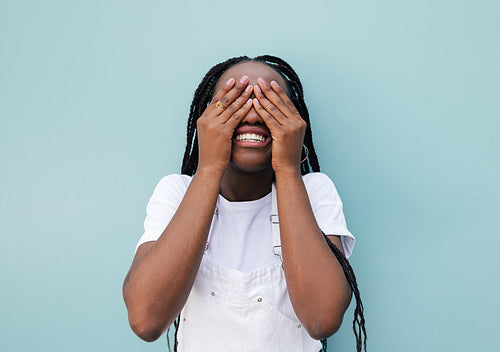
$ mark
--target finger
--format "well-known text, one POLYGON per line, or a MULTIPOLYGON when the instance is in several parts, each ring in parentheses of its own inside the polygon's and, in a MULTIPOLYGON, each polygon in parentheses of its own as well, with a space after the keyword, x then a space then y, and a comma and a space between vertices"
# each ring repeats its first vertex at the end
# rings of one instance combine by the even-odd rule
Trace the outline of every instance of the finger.
POLYGON ((225 110, 219 117, 221 121, 225 122, 231 119, 232 115, 239 111, 245 104, 250 97, 253 91, 253 87, 252 85, 248 85, 238 98, 236 98, 225 110))
POLYGON ((284 105, 285 106, 278 106, 283 113, 288 117, 293 117, 291 116, 300 117, 300 114, 295 106, 288 96, 281 88, 275 80, 271 81, 270 85, 272 89, 280 98, 284 105))
MULTIPOLYGON (((235 82, 234 78, 229 78, 223 87, 218 91, 214 95, 209 105, 206 110, 207 112, 211 112, 214 108, 216 108, 216 103, 233 88, 235 82)), ((217 109, 221 110, 223 109, 218 108, 217 109)))
POLYGON ((291 115, 289 109, 286 104, 284 100, 272 89, 270 85, 265 82, 266 81, 259 77, 258 82, 259 86, 268 100, 280 110, 285 117, 289 117, 286 115, 291 115))
POLYGON ((247 101, 243 103, 239 109, 230 116, 230 118, 223 124, 234 131, 249 111, 251 109, 252 105, 252 99, 247 99, 247 101))
POLYGON ((257 98, 253 98, 253 107, 254 107, 256 111, 262 119, 271 132, 273 135, 273 131, 280 127, 280 123, 268 112, 266 111, 257 98))
POLYGON ((264 95, 259 85, 255 85, 254 87, 254 91, 255 95, 259 102, 262 108, 273 117, 281 124, 287 123, 286 122, 286 118, 284 114, 264 95))
POLYGON ((244 90, 248 85, 249 80, 248 76, 243 76, 228 92, 224 88, 224 93, 215 95, 219 98, 215 99, 212 99, 211 105, 222 111, 217 115, 223 114, 221 113, 238 97, 239 97, 244 90))

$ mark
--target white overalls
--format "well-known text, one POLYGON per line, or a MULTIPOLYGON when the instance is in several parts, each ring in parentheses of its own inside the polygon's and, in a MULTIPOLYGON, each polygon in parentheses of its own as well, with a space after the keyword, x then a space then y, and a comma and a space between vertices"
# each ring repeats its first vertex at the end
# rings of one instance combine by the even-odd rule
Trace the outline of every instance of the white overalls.
MULTIPOLYGON (((245 273, 227 267, 210 260, 204 254, 195 282, 181 314, 178 336, 178 352, 187 352, 318 352, 321 348, 320 341, 312 339, 300 323, 291 305, 281 261, 262 266, 245 273)), ((269 248, 281 258, 281 249, 275 185, 272 189, 272 213, 270 217, 273 235, 273 248, 269 248)), ((212 223, 218 220, 217 208, 212 223)), ((207 245, 207 251, 212 233, 211 228, 207 245)))

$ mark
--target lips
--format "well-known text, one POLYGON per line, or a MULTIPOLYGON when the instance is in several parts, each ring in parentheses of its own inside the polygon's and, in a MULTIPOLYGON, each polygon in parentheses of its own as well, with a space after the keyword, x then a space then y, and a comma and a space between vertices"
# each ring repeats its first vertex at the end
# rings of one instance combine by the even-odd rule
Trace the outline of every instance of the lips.
POLYGON ((252 146, 264 146, 270 143, 271 140, 269 132, 265 129, 261 127, 255 126, 242 126, 237 128, 235 132, 233 137, 233 141, 237 144, 252 146))

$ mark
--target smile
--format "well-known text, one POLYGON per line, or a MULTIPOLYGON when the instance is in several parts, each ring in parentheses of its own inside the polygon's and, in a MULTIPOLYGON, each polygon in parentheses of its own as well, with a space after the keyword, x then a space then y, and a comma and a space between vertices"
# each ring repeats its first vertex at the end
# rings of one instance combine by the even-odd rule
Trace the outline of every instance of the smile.
POLYGON ((263 143, 265 142, 267 138, 264 136, 252 133, 241 133, 243 134, 238 134, 235 136, 235 140, 238 141, 258 142, 263 143))

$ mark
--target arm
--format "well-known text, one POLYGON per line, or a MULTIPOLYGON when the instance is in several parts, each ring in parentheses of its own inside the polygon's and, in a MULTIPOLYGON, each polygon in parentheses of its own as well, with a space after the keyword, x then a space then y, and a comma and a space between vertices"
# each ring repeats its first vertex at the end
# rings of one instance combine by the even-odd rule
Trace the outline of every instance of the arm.
MULTIPOLYGON (((289 171, 281 170, 276 175, 276 183, 284 268, 291 301, 297 315, 311 336, 317 339, 323 339, 335 333, 341 325, 344 313, 349 305, 351 297, 351 289, 346 279, 342 268, 326 243, 314 217, 306 190, 299 171, 289 171)), ((330 240, 342 251, 341 239, 336 236, 329 236, 330 240)))
POLYGON ((178 315, 182 308, 188 296, 195 279, 203 253, 219 189, 218 174, 200 171, 195 175, 180 205, 171 221, 156 242, 147 242, 139 247, 129 272, 124 282, 123 291, 124 298, 128 311, 130 325, 138 336, 147 341, 154 341, 168 328, 178 315))
MULTIPOLYGON (((255 93, 254 106, 270 130, 273 139, 272 164, 275 173, 283 260, 286 279, 291 302, 300 321, 312 337, 318 339, 326 338, 336 332, 340 326, 345 312, 351 300, 351 290, 340 265, 328 246, 315 219, 307 193, 300 172, 300 153, 306 127, 306 123, 300 116, 293 104, 274 80, 270 86, 260 78, 254 89, 255 93)), ((330 236, 331 241, 341 250, 341 240, 335 236, 330 236)))
POLYGON ((175 214, 157 241, 145 243, 139 247, 123 286, 123 295, 128 312, 130 325, 137 335, 147 341, 155 341, 171 325, 184 306, 197 274, 205 246, 220 186, 222 175, 230 160, 232 136, 235 128, 251 107, 251 101, 247 102, 253 90, 244 90, 248 85, 248 76, 237 84, 232 79, 215 95, 212 102, 197 122, 199 145, 199 159, 198 168, 175 214), (228 107, 224 110, 217 108, 215 104, 219 99, 228 107))

